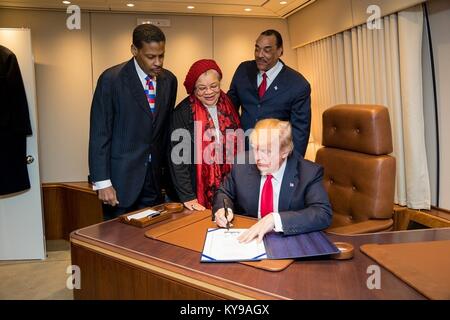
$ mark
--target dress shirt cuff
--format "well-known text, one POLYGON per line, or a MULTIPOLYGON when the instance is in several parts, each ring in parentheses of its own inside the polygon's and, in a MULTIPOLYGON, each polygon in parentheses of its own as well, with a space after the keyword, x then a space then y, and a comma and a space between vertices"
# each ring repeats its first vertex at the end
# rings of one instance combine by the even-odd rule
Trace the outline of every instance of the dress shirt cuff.
POLYGON ((107 180, 106 180, 95 182, 93 184, 93 189, 94 191, 107 188, 112 186, 111 180, 109 179, 107 180))
POLYGON ((283 228, 280 215, 278 212, 272 212, 272 214, 274 221, 274 231, 277 232, 283 232, 283 228))

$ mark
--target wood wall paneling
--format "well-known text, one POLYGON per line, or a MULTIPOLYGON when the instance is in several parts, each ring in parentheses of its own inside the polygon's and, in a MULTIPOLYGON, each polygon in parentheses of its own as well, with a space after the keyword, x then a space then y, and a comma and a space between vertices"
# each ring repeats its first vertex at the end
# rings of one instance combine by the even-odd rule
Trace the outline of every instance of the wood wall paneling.
POLYGON ((98 200, 97 195, 86 182, 81 182, 77 183, 65 183, 43 184, 42 189, 44 209, 45 231, 45 235, 48 240, 64 239, 69 240, 69 236, 72 231, 94 224, 98 223, 103 221, 103 214, 101 202, 98 200))
POLYGON ((51 240, 64 239, 64 227, 65 223, 64 218, 65 217, 63 213, 66 212, 65 205, 65 193, 63 187, 62 189, 59 185, 47 184, 42 185, 43 209, 44 213, 45 231, 45 236, 47 240, 51 240))

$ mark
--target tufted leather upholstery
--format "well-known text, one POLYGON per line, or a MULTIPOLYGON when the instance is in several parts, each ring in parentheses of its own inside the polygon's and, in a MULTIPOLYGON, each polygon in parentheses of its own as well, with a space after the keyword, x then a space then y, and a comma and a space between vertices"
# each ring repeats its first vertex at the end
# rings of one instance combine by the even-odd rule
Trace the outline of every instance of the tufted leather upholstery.
POLYGON ((317 152, 316 161, 324 167, 324 184, 329 196, 333 211, 333 223, 328 231, 338 233, 353 234, 389 230, 393 224, 392 216, 395 187, 395 158, 387 154, 393 151, 389 114, 386 107, 375 105, 337 105, 323 112, 323 147, 317 152))

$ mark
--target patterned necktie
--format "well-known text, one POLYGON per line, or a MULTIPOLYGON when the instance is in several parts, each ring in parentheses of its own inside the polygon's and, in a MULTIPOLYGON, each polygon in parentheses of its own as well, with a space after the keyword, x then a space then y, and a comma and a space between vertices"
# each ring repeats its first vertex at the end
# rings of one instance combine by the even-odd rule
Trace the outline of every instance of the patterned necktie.
POLYGON ((152 76, 148 76, 145 78, 146 82, 146 88, 144 91, 146 95, 150 108, 151 112, 154 113, 155 111, 155 104, 156 96, 154 84, 152 80, 152 76))
POLYGON ((258 89, 258 93, 260 98, 262 98, 265 93, 267 85, 267 77, 266 73, 263 73, 262 76, 263 79, 258 89))
POLYGON ((273 212, 273 191, 272 180, 273 176, 269 174, 266 177, 265 183, 264 183, 261 195, 261 201, 260 206, 261 218, 262 218, 266 215, 273 212))

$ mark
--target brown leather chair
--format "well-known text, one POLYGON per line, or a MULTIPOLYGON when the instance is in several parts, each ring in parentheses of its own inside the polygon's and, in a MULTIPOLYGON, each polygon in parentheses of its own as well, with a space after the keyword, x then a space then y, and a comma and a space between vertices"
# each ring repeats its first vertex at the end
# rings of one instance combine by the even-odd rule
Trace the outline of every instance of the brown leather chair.
POLYGON ((394 157, 387 155, 393 151, 391 129, 388 110, 386 107, 377 105, 337 105, 323 112, 323 148, 319 149, 316 155, 316 162, 324 166, 324 184, 329 196, 333 211, 333 222, 327 232, 345 234, 354 234, 367 233, 391 230, 393 225, 393 213, 396 169, 394 157))

